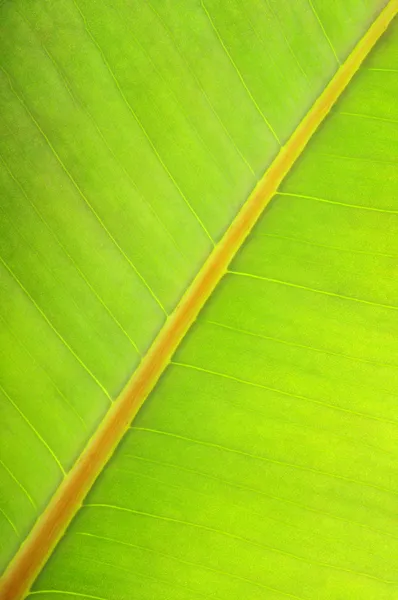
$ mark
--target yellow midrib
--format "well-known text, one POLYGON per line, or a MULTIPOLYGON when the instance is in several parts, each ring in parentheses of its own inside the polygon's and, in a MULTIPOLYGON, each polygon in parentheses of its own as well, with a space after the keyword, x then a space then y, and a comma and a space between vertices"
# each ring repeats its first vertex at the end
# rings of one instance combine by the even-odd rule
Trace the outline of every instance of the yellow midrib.
POLYGON ((247 237, 284 178, 304 149, 307 143, 344 90, 364 59, 384 32, 398 11, 398 0, 391 0, 337 72, 271 165, 242 208, 221 240, 217 245, 159 334, 152 346, 123 392, 115 402, 76 463, 67 476, 8 567, 0 582, 0 600, 15 600, 23 598, 80 506, 95 480, 101 472, 146 398, 169 363, 172 355, 227 269, 228 265, 247 237))

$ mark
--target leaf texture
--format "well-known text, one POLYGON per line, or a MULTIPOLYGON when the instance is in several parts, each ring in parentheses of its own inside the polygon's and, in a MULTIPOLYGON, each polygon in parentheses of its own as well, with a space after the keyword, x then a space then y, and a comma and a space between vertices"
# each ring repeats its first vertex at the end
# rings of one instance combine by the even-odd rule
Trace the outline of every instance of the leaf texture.
POLYGON ((317 0, 246 2, 244 11, 238 2, 173 2, 65 0, 3 1, 0 7, 0 186, 3 194, 0 209, 0 347, 0 404, 3 424, 0 445, 0 569, 5 567, 138 364, 196 272, 278 150, 384 3, 377 0, 339 0, 331 4, 317 0))
POLYGON ((396 509, 398 489, 396 467, 398 448, 396 403, 397 397, 398 305, 397 301, 398 211, 396 201, 398 186, 398 78, 398 24, 396 19, 291 171, 173 359, 29 594, 47 600, 78 598, 105 600, 141 599, 266 599, 390 600, 398 598, 396 509))

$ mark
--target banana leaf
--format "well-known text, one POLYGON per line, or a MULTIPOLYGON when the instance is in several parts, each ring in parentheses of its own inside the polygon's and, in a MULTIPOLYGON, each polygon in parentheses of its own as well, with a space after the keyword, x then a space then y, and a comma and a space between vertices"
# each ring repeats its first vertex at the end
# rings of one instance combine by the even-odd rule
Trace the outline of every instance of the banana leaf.
MULTIPOLYGON (((398 28, 393 21, 295 163, 211 295, 31 589, 29 595, 51 600, 79 597, 102 600, 223 598, 397 599, 397 406, 398 106, 398 28)), ((0 208, 1 360, 0 518, 1 566, 5 569, 74 465, 136 369, 148 359, 152 342, 164 328, 207 257, 216 251, 234 217, 330 80, 336 76, 385 3, 353 1, 177 2, 35 0, 29 3, 5 1, 1 6, 1 204, 0 208)))

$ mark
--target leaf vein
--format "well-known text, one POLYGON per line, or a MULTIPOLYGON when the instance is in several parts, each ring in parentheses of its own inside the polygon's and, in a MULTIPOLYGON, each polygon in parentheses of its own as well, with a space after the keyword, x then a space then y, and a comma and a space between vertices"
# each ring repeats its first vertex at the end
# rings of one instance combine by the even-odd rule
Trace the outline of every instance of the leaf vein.
POLYGON ((26 496, 33 507, 37 510, 38 510, 38 506, 31 496, 27 490, 12 472, 6 464, 1 460, 0 459, 0 463, 4 469, 18 486, 23 492, 26 496))
POLYGON ((199 440, 173 433, 154 429, 135 426, 129 427, 133 430, 150 432, 179 439, 208 447, 247 457, 264 462, 278 465, 316 474, 317 475, 323 475, 335 479, 374 489, 391 495, 398 496, 398 492, 387 488, 333 473, 304 465, 300 465, 281 460, 273 459, 241 450, 218 444, 199 440))
POLYGON ((261 490, 244 485, 235 483, 217 476, 206 473, 197 469, 188 468, 183 466, 168 462, 155 460, 140 456, 131 454, 126 454, 125 456, 162 466, 170 467, 182 471, 202 476, 205 478, 219 482, 228 486, 250 492, 267 498, 298 507, 309 512, 363 528, 377 534, 398 540, 398 536, 386 531, 371 527, 366 524, 339 516, 325 511, 316 509, 310 506, 279 496, 267 493, 261 490))
POLYGON ((260 583, 254 580, 243 577, 230 572, 217 569, 196 562, 184 560, 169 553, 165 553, 148 547, 119 540, 86 532, 80 532, 78 531, 73 534, 91 537, 114 543, 147 551, 153 554, 167 558, 186 565, 202 568, 205 570, 222 575, 245 582, 258 587, 279 593, 282 595, 299 600, 305 600, 300 596, 293 595, 283 591, 260 583))
POLYGON ((231 55, 217 29, 212 18, 203 1, 201 0, 201 5, 219 42, 228 57, 230 62, 234 68, 247 94, 258 112, 271 132, 277 142, 281 147, 281 141, 276 132, 264 114, 247 85, 241 73, 231 55))
POLYGON ((162 304, 142 275, 114 237, 81 189, 70 171, 69 171, 42 128, 39 123, 29 109, 25 101, 17 92, 13 84, 9 75, 0 64, 0 68, 7 78, 11 89, 16 97, 19 101, 38 129, 54 155, 59 164, 71 182, 78 193, 114 244, 133 270, 154 299, 166 315, 167 317, 167 312, 162 304))
POLYGON ((112 401, 111 396, 103 385, 92 372, 85 364, 76 353, 73 349, 67 342, 62 335, 56 328, 52 323, 45 313, 36 302, 14 273, 1 256, 0 257, 0 261, 13 278, 29 299, 35 307, 42 317, 47 323, 60 340, 71 353, 83 368, 93 379, 101 389, 110 401, 112 401))
POLYGON ((341 202, 314 196, 295 193, 289 192, 284 192, 278 191, 274 196, 289 196, 311 200, 344 207, 363 210, 383 213, 390 214, 398 214, 398 210, 393 210, 367 206, 363 205, 359 205, 341 202))
POLYGON ((300 556, 253 540, 242 536, 236 535, 224 530, 184 520, 146 512, 111 504, 101 503, 91 503, 82 505, 87 508, 93 507, 98 508, 109 508, 159 520, 188 526, 219 534, 226 537, 251 545, 255 547, 262 548, 280 555, 289 558, 311 565, 315 564, 327 568, 344 572, 382 582, 388 584, 393 584, 396 582, 383 579, 365 572, 361 572, 341 567, 325 562, 308 560, 300 556))
POLYGON ((176 180, 160 155, 156 147, 150 137, 148 133, 130 104, 127 99, 117 79, 106 58, 104 53, 88 26, 87 20, 84 15, 76 0, 73 0, 74 3, 81 16, 87 34, 90 38, 100 54, 104 63, 112 78, 124 102, 142 131, 158 160, 181 196, 199 223, 214 247, 215 243, 207 228, 180 187, 176 180))
POLYGON ((173 361, 171 361, 170 364, 203 372, 235 381, 247 385, 278 393, 293 398, 306 401, 338 411, 373 420, 387 423, 395 425, 398 425, 397 421, 386 419, 365 413, 354 411, 350 409, 341 407, 337 405, 326 403, 316 399, 301 395, 292 394, 286 391, 261 384, 248 381, 226 374, 185 363, 173 361))
POLYGON ((308 291, 325 295, 341 299, 373 306, 394 310, 398 310, 398 306, 385 304, 359 298, 349 296, 337 293, 310 287, 295 283, 263 276, 232 270, 228 270, 227 273, 232 275, 252 278, 271 282, 308 291))
POLYGON ((55 461, 61 472, 64 478, 66 476, 66 472, 62 464, 52 449, 42 436, 27 417, 24 413, 19 407, 12 399, 0 383, 0 390, 7 398, 11 404, 20 415, 37 437, 45 447, 55 461))

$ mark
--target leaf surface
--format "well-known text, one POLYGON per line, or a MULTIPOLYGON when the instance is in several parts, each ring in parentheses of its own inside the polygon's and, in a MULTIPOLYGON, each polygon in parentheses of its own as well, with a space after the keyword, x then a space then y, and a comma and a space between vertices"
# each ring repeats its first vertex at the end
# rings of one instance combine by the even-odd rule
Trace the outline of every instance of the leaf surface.
POLYGON ((67 0, 22 2, 5 0, 0 7, 0 123, 0 184, 3 196, 0 211, 0 347, 2 434, 0 444, 0 568, 4 568, 147 351, 150 344, 205 259, 279 149, 384 3, 379 0, 324 2, 249 1, 243 11, 238 2, 162 2, 67 0))
POLYGON ((398 79, 391 76, 397 71, 398 28, 395 20, 310 143, 233 262, 112 458, 28 596, 52 600, 74 597, 119 600, 135 597, 145 600, 210 598, 293 599, 389 600, 398 598, 397 577, 397 418, 396 414, 398 314, 396 274, 398 214, 396 205, 398 145, 398 79))

